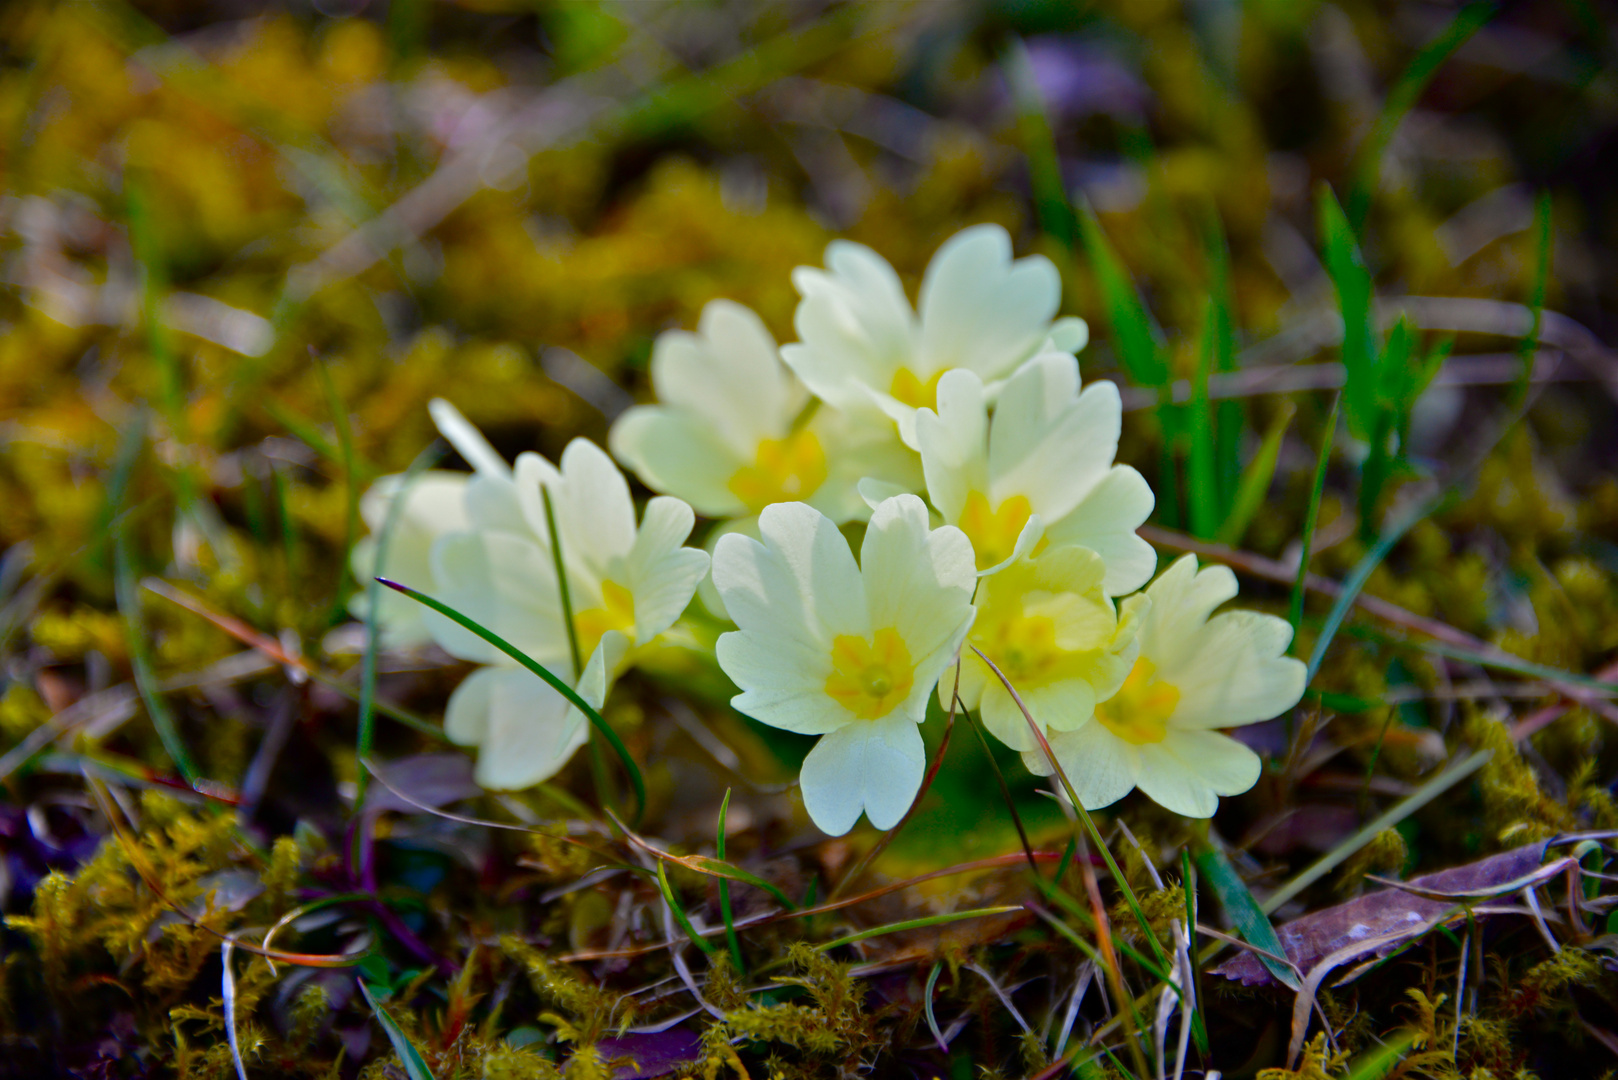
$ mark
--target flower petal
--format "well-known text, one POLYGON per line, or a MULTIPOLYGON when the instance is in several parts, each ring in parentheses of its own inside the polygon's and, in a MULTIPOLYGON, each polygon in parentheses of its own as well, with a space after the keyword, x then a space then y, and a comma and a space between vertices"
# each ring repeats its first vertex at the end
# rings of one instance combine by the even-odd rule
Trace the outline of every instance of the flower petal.
POLYGON ((1060 301, 1060 277, 1053 264, 1041 255, 1012 262, 1010 237, 1002 226, 985 224, 962 230, 940 247, 924 275, 919 304, 921 328, 917 373, 922 375, 958 367, 970 368, 985 378, 997 377, 1028 356, 1045 339, 1060 301))
POLYGON ((1091 549, 1101 556, 1106 566, 1105 592, 1113 596, 1120 596, 1138 589, 1148 581, 1156 568, 1156 551, 1134 531, 1149 518, 1156 499, 1145 479, 1132 466, 1113 466, 1073 510, 1058 522, 1047 523, 1046 536, 1052 544, 1074 544, 1091 549))
MULTIPOLYGON (((531 540, 507 533, 451 533, 435 542, 431 556, 438 599, 504 639, 523 652, 546 664, 563 661, 569 653, 551 555, 531 540)), ((508 663, 503 653, 442 615, 429 611, 426 616, 428 628, 439 645, 459 658, 482 663, 508 663)))
POLYGON ((1069 354, 1047 353, 1024 364, 1007 382, 998 401, 989 435, 988 467, 992 482, 988 493, 996 504, 1017 493, 1028 497, 1034 509, 1053 524, 1069 514, 1102 479, 1114 462, 1121 428, 1121 405, 1116 385, 1103 379, 1079 393, 1078 362, 1069 354))
POLYGON ((705 551, 681 546, 689 535, 695 520, 692 509, 681 500, 659 495, 648 503, 632 549, 627 559, 628 583, 633 598, 636 642, 644 644, 673 624, 689 604, 698 584, 708 572, 710 558, 705 551))
MULTIPOLYGON (((1084 807, 1093 810, 1109 805, 1125 796, 1135 787, 1139 769, 1139 754, 1099 723, 1088 723, 1073 731, 1051 733, 1049 737, 1053 752, 1084 807)), ((1023 754, 1024 761, 1030 771, 1040 775, 1050 775, 1052 771, 1041 750, 1023 754)))
POLYGON ((950 526, 932 529, 926 507, 916 495, 899 495, 882 503, 873 514, 862 547, 861 563, 871 627, 895 629, 909 650, 916 673, 911 695, 901 709, 919 721, 924 713, 926 699, 944 667, 953 660, 973 616, 971 600, 976 578, 972 549, 964 533, 950 526))
POLYGON ((1140 767, 1137 782, 1142 791, 1164 808, 1187 817, 1210 818, 1218 807, 1218 796, 1239 794, 1252 788, 1262 772, 1261 760, 1251 749, 1229 737, 1206 731, 1172 731, 1162 743, 1139 747, 1140 767))
POLYGON ((850 722, 850 713, 826 693, 825 684, 831 669, 830 650, 814 647, 794 638, 748 631, 734 631, 719 636, 715 652, 722 670, 744 692, 732 698, 732 707, 762 723, 783 730, 812 735, 834 731, 850 722))
POLYGON ((864 410, 871 408, 864 386, 887 390, 898 368, 908 363, 915 349, 916 321, 897 275, 886 261, 867 247, 841 240, 830 243, 825 259, 830 272, 799 266, 791 277, 802 298, 793 319, 801 343, 783 347, 781 357, 814 394, 838 408, 864 410))
POLYGON ((730 300, 715 300, 704 306, 697 335, 682 331, 668 331, 657 338, 651 365, 652 382, 659 400, 706 425, 711 435, 744 459, 750 461, 759 440, 784 436, 802 403, 802 395, 781 363, 776 343, 755 312, 730 300))
POLYGON ((895 712, 881 719, 851 723, 821 738, 805 759, 800 782, 806 808, 817 827, 830 836, 847 834, 864 811, 877 829, 893 828, 914 802, 925 770, 925 749, 917 724, 895 712))
POLYGON ((558 526, 564 536, 564 555, 570 565, 586 566, 598 581, 609 576, 614 563, 627 555, 633 546, 636 530, 634 508, 627 482, 607 453, 586 438, 574 438, 565 449, 561 459, 561 484, 553 496, 558 526))
POLYGON ((865 587, 846 541, 831 520, 803 503, 780 503, 765 508, 758 521, 762 544, 734 534, 722 538, 715 552, 713 577, 728 611, 739 627, 782 633, 827 648, 835 635, 846 633, 868 637, 871 630, 866 604, 865 587))
POLYGON ((517 667, 485 667, 473 673, 452 693, 446 712, 445 731, 458 744, 480 746, 474 778, 483 787, 498 790, 524 789, 552 777, 588 739, 588 728, 583 717, 559 693, 530 672, 517 667))
POLYGON ((1181 692, 1180 703, 1170 720, 1175 727, 1214 728, 1238 726, 1270 719, 1293 707, 1301 699, 1308 672, 1302 661, 1284 655, 1291 638, 1291 626, 1279 617, 1248 611, 1232 611, 1213 617, 1196 636, 1201 648, 1174 669, 1164 668, 1164 679, 1171 679, 1181 692))
POLYGON ((916 411, 915 421, 916 443, 921 457, 929 498, 948 524, 958 522, 969 494, 974 491, 989 495, 989 462, 987 448, 988 416, 983 384, 977 375, 967 370, 951 370, 940 379, 937 390, 938 412, 923 408, 916 411))
POLYGON ((609 444, 613 454, 653 490, 683 499, 705 516, 719 518, 746 513, 746 507, 727 485, 736 472, 750 462, 719 437, 707 419, 691 413, 660 406, 634 406, 619 417, 610 431, 609 444))

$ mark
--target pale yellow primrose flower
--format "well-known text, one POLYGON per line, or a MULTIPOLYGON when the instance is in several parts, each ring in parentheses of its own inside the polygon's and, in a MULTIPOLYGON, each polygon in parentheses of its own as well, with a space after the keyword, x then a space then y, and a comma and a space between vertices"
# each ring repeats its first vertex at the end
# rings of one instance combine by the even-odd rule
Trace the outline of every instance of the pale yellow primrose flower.
POLYGON ((802 501, 839 523, 869 515, 856 487, 861 479, 873 476, 901 484, 920 481, 919 461, 894 436, 891 425, 863 423, 823 406, 799 429, 794 424, 810 400, 807 392, 781 363, 775 342, 757 315, 739 304, 719 299, 705 306, 697 333, 668 331, 658 337, 651 362, 651 377, 659 404, 632 407, 615 422, 608 440, 614 454, 654 490, 686 500, 699 514, 716 519, 746 519, 776 502, 802 501))
MULTIPOLYGON (((1075 729, 1089 720, 1098 701, 1112 697, 1123 684, 1139 653, 1137 634, 1141 614, 1150 603, 1138 595, 1124 601, 1121 619, 1103 588, 1104 566, 1100 556, 1089 549, 1068 545, 1048 549, 981 581, 977 596, 977 615, 966 642, 980 650, 1011 682, 1041 729, 1051 733, 1075 729)), ((976 653, 963 649, 959 691, 964 708, 978 710, 986 728, 1010 748, 1021 751, 1037 750, 1037 743, 1021 710, 999 679, 976 653)), ((948 676, 940 683, 941 703, 948 707, 948 676)))
MULTIPOLYGON (((492 496, 489 504, 509 529, 475 529, 443 536, 432 546, 432 567, 439 598, 568 680, 576 679, 580 694, 598 708, 635 646, 644 645, 668 629, 682 613, 708 566, 707 553, 681 546, 695 523, 691 508, 676 498, 653 498, 638 528, 627 482, 602 449, 579 438, 565 450, 559 471, 537 455, 522 454, 508 483, 514 511, 492 496), (549 486, 566 564, 579 652, 587 661, 583 674, 574 671, 539 485, 549 486)), ((587 737, 584 718, 555 691, 498 650, 448 620, 430 613, 426 623, 440 645, 457 657, 487 666, 471 674, 451 696, 445 716, 445 733, 458 744, 480 746, 476 779, 486 787, 507 789, 531 786, 556 774, 587 737)), ((498 475, 486 460, 478 468, 498 475)))
POLYGON ((721 668, 744 691, 731 701, 735 708, 770 726, 821 737, 804 761, 800 785, 810 818, 828 835, 844 835, 864 812, 878 829, 893 828, 914 801, 924 773, 925 753, 919 729, 932 688, 955 657, 972 619, 973 564, 970 545, 959 529, 931 528, 927 508, 916 495, 899 495, 880 504, 872 514, 857 567, 847 543, 833 522, 806 504, 785 503, 767 507, 758 520, 763 543, 733 533, 722 538, 714 556, 714 581, 739 630, 720 636, 716 651, 721 668))
POLYGON ((913 312, 896 272, 880 255, 861 245, 838 239, 826 249, 826 270, 798 266, 792 279, 802 297, 794 321, 801 343, 784 346, 780 354, 812 393, 838 409, 857 413, 877 411, 895 421, 904 444, 915 447, 914 414, 918 407, 933 406, 940 374, 955 368, 969 368, 986 381, 1001 378, 1047 343, 1072 352, 1082 348, 1089 334, 1082 319, 1066 318, 1052 322, 1060 302, 1060 277, 1052 262, 1039 255, 1012 262, 1010 236, 998 225, 984 224, 963 230, 939 247, 923 278, 918 313, 913 312))
POLYGON ((1025 363, 1004 384, 990 422, 985 387, 977 375, 964 369, 947 372, 939 382, 937 410, 922 408, 916 415, 916 431, 930 500, 946 522, 960 527, 973 542, 978 571, 992 574, 1033 549, 1042 538, 1050 545, 1077 544, 1099 553, 1105 565, 1104 591, 1113 596, 1139 589, 1155 569, 1156 553, 1135 531, 1151 513, 1155 498, 1146 480, 1131 466, 1113 464, 1121 427, 1121 404, 1116 384, 1101 379, 1080 392, 1078 361, 1067 353, 1046 352, 1025 363))
MULTIPOLYGON (((469 520, 463 503, 469 477, 461 473, 429 470, 412 479, 406 489, 403 474, 380 477, 360 499, 359 512, 371 534, 355 543, 350 558, 351 569, 362 588, 349 599, 349 610, 356 618, 365 619, 369 611, 369 584, 374 576, 384 576, 430 594, 435 590, 430 561, 430 548, 439 536, 468 528, 469 520), (403 499, 387 542, 383 565, 376 564, 377 549, 393 505, 403 489, 403 499)), ((392 648, 405 648, 425 644, 430 638, 423 615, 427 609, 412 599, 386 589, 380 591, 376 616, 381 642, 392 648)))
MULTIPOLYGON (((1229 569, 1218 565, 1198 570, 1195 555, 1181 557, 1145 591, 1151 605, 1141 617, 1138 658, 1118 694, 1096 706, 1093 720, 1072 731, 1051 732, 1051 747, 1084 806, 1090 810, 1113 803, 1136 787, 1165 808, 1188 817, 1211 817, 1220 797, 1244 793, 1258 780, 1262 764, 1251 749, 1216 730, 1270 719, 1297 704, 1305 687, 1306 670, 1303 662, 1284 656, 1292 631, 1284 619, 1248 611, 1233 611, 1209 617, 1216 607, 1237 595, 1236 579, 1229 569)), ((1023 754, 1030 771, 1047 775, 1052 771, 1041 750, 1023 754)))

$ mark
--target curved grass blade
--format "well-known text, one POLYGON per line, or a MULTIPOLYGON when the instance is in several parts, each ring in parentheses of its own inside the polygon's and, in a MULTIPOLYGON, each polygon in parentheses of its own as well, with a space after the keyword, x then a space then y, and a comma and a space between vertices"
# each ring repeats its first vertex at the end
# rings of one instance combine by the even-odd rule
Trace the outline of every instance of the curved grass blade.
POLYGON ((1261 906, 1265 912, 1272 912, 1329 872, 1367 844, 1381 831, 1392 827, 1442 794, 1483 766, 1493 755, 1493 750, 1478 750, 1450 765, 1400 802, 1364 826, 1357 832, 1339 844, 1265 900, 1261 906))
POLYGON ((607 740, 619 757, 627 772, 636 798, 636 823, 644 813, 646 804, 645 782, 642 773, 619 736, 591 706, 564 680, 500 637, 460 612, 416 590, 385 578, 378 578, 379 582, 443 615, 500 650, 552 687, 581 712, 596 730, 607 740))
POLYGON ((965 920, 1015 912, 1025 910, 1021 905, 1003 905, 931 916, 889 924, 857 932, 814 946, 818 952, 884 935, 946 924, 965 920))
POLYGON ((1132 382, 1142 387, 1156 388, 1164 386, 1168 379, 1169 369, 1163 355, 1162 338, 1152 321, 1134 283, 1130 278, 1088 203, 1080 202, 1078 209, 1079 235, 1102 294, 1103 303, 1116 340, 1119 356, 1132 382))
MULTIPOLYGON (((735 928, 728 880, 721 879, 718 884, 719 899, 722 919, 725 927, 727 943, 738 975, 745 977, 746 967, 735 928)), ((727 788, 719 811, 716 829, 716 857, 723 861, 726 851, 726 829, 731 789, 727 788)))
POLYGON ((1440 34, 1420 50, 1396 82, 1357 157, 1354 182, 1349 196, 1348 219, 1357 234, 1362 228, 1377 184, 1383 154, 1403 119, 1416 104, 1441 65, 1493 16, 1497 6, 1489 0, 1481 0, 1463 8, 1440 34))
POLYGON ((1313 543, 1326 475, 1330 460, 1342 397, 1340 393, 1335 395, 1323 431, 1301 538, 1300 561, 1296 579, 1293 585, 1289 607, 1289 622, 1292 628, 1291 650, 1296 650, 1298 630, 1301 624, 1309 563, 1309 554, 1313 543))
POLYGON ((1308 662, 1306 684, 1313 681, 1324 659, 1327 650, 1357 597, 1376 568, 1409 529, 1434 512, 1455 495, 1446 490, 1421 501, 1382 533, 1342 583, 1341 590, 1322 627, 1308 662))
POLYGON ((948 1045, 937 1022, 933 1006, 934 994, 935 987, 943 966, 943 961, 935 961, 927 979, 924 992, 924 1008, 925 1016, 929 1029, 941 1051, 948 1052, 948 1045))
POLYGON ((1523 366, 1512 392, 1511 403, 1519 406, 1526 398, 1532 378, 1542 325, 1544 304, 1549 274, 1552 242, 1551 202, 1549 192, 1542 190, 1536 200, 1534 226, 1536 249, 1535 274, 1529 300, 1531 318, 1529 331, 1520 344, 1518 352, 1523 366))
POLYGON ((143 620, 141 616, 128 534, 120 527, 114 534, 114 588, 117 607, 123 623, 131 666, 138 693, 165 750, 187 784, 195 785, 199 778, 198 770, 181 737, 174 717, 161 693, 143 620))
POLYGON ((1013 36, 1002 58, 1002 70, 1013 97, 1017 131, 1027 161, 1037 216, 1042 231, 1066 248, 1071 249, 1075 240, 1076 225, 1072 206, 1068 200, 1049 116, 1025 45, 1020 37, 1013 36))
POLYGON ((1196 864, 1220 900, 1228 916, 1245 940, 1258 947, 1254 952, 1276 980, 1296 992, 1301 988, 1301 982, 1292 966, 1279 961, 1286 953, 1266 914, 1222 851, 1211 847, 1197 855, 1196 864))
POLYGON ((234 941, 227 938, 221 945, 222 972, 221 977, 221 1004, 228 1045, 238 1080, 249 1080, 240 1049, 236 1021, 236 982, 233 966, 234 941))
POLYGON ((1282 442, 1295 412, 1295 407, 1289 401, 1278 412, 1265 434, 1257 452, 1241 475, 1228 512, 1215 537, 1218 542, 1233 547, 1240 543, 1258 509, 1264 502, 1276 469, 1282 442))
POLYGON ((667 878, 665 861, 659 859, 656 872, 658 884, 663 897, 673 914, 676 921, 693 944, 706 955, 712 956, 718 951, 717 947, 710 943, 697 931, 682 907, 667 878))
POLYGON ((434 1076, 419 1052, 402 1029, 380 1005, 368 983, 361 978, 356 980, 363 996, 382 1026, 402 1065, 409 1080, 435 1080, 434 1076))

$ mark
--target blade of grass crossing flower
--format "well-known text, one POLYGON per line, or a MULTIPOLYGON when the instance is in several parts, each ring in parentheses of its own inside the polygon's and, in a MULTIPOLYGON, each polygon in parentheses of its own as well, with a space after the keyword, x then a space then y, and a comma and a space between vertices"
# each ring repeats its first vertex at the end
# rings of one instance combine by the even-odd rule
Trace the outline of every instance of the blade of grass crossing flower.
POLYGON ((1356 156, 1354 179, 1349 198, 1348 219, 1357 235, 1361 232, 1378 182, 1383 154, 1403 119, 1416 104, 1442 64, 1491 18, 1497 8, 1489 0, 1465 6, 1439 34, 1419 51, 1391 89, 1380 113, 1356 156))
POLYGON ((1071 249, 1075 240, 1075 223, 1073 209, 1068 199, 1045 102, 1036 80, 1026 47, 1020 38, 1013 36, 1002 58, 1002 69, 1014 102, 1018 135, 1027 161, 1036 211, 1042 231, 1066 248, 1071 249))
POLYGON ((1012 913, 1024 910, 1020 905, 1003 905, 948 913, 893 923, 857 932, 814 946, 817 951, 824 951, 883 935, 927 928, 965 920, 1012 913))
POLYGON ((1208 391, 1208 382, 1213 359, 1215 326, 1214 301, 1210 296, 1207 307, 1189 411, 1190 448, 1188 465, 1187 500, 1192 534, 1201 539, 1212 539, 1219 530, 1219 498, 1215 457, 1215 443, 1212 407, 1208 391))
POLYGON ((1526 397, 1530 384, 1541 331, 1543 312, 1550 267, 1552 236, 1551 199, 1548 191, 1541 190, 1536 200, 1533 231, 1536 251, 1534 273, 1529 299, 1531 317, 1529 330, 1518 348, 1523 367, 1513 390, 1511 400, 1514 405, 1522 403, 1526 397))
POLYGON ((1227 915, 1245 940, 1265 951, 1254 953, 1278 981, 1296 992, 1301 988, 1301 983, 1292 967, 1274 958, 1287 955, 1266 914, 1222 851, 1211 846, 1197 855, 1196 864, 1221 902, 1227 915))
POLYGON ((503 639, 460 612, 416 590, 385 578, 379 578, 382 584, 421 603, 475 634, 507 655, 552 687, 578 709, 611 746, 622 762, 629 777, 636 800, 636 813, 634 819, 637 823, 646 808, 645 782, 642 773, 619 736, 592 706, 588 704, 571 685, 503 639))
MULTIPOLYGON (((541 484, 540 491, 562 611, 562 615, 575 679, 584 670, 585 658, 579 645, 571 595, 571 588, 567 572, 560 532, 558 528, 552 499, 548 486, 541 484)), ((598 799, 605 806, 616 797, 601 751, 599 741, 592 732, 588 747, 588 755, 592 778, 598 799)))
POLYGON ((137 591, 130 540, 126 529, 119 527, 114 532, 114 588, 117 607, 122 621, 137 691, 165 750, 179 772, 188 784, 195 784, 199 775, 195 764, 180 735, 176 721, 160 691, 137 591))
POLYGON ((1302 531, 1298 573, 1292 589, 1289 606, 1289 621, 1293 634, 1289 652, 1296 652, 1298 631, 1301 625, 1306 584, 1312 546, 1342 398, 1340 393, 1335 395, 1322 431, 1321 440, 1302 531))
POLYGON ((706 955, 712 956, 718 951, 716 947, 697 932, 681 905, 668 880, 666 872, 666 863, 659 859, 656 872, 659 888, 675 919, 683 931, 695 946, 706 955))
MULTIPOLYGON (((358 708, 358 729, 356 739, 357 759, 362 762, 369 760, 374 736, 375 697, 379 643, 378 611, 382 594, 380 582, 374 578, 367 582, 366 646, 363 656, 358 708)), ((383 525, 375 541, 375 566, 379 570, 386 565, 387 550, 412 488, 419 477, 440 455, 441 446, 436 441, 414 459, 401 479, 397 492, 390 501, 383 525)), ((363 807, 370 777, 370 769, 360 769, 356 778, 355 812, 363 807)))
MULTIPOLYGON (((745 977, 746 968, 735 928, 728 880, 720 879, 718 887, 721 914, 725 927, 727 944, 738 976, 745 977)), ((716 856, 722 861, 726 855, 726 830, 731 789, 727 788, 720 807, 716 831, 716 856)))
POLYGON ((984 754, 989 763, 1011 817, 1030 868, 1036 878, 1039 877, 1037 863, 1032 852, 1032 847, 1000 767, 994 759, 991 747, 977 721, 968 712, 967 717, 978 739, 984 754))
POLYGON ((1070 801, 1091 842, 1099 849, 1108 868, 1132 912, 1161 969, 1168 970, 1169 961, 1146 916, 1132 887, 1105 843, 1088 811, 1083 805, 1058 759, 1051 749, 1048 740, 1033 719, 1019 693, 996 664, 975 646, 971 649, 988 667, 1005 688, 1023 715, 1070 801))
POLYGON ((419 1052, 399 1025, 380 1005, 372 989, 363 977, 356 980, 363 996, 383 1028, 409 1080, 435 1080, 434 1075, 419 1052))
POLYGON ((1272 420, 1254 457, 1242 473, 1227 514, 1215 537, 1217 542, 1233 547, 1239 545, 1259 507, 1263 505, 1274 476, 1282 443, 1296 410, 1291 402, 1286 402, 1272 420))

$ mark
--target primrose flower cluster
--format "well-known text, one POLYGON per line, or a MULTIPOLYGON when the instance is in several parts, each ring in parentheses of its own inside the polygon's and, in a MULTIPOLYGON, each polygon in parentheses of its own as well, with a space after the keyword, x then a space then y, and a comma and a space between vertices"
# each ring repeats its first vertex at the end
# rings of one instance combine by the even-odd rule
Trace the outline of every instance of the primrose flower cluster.
MULTIPOLYGON (((927 764, 919 727, 935 694, 943 709, 969 710, 1038 775, 1062 769, 1087 809, 1110 804, 1137 788, 1169 810, 1202 818, 1258 780, 1259 757, 1219 730, 1268 719, 1297 704, 1304 686, 1304 665, 1285 656, 1291 628, 1275 616, 1217 609, 1238 592, 1233 573, 1183 557, 1153 579, 1157 555, 1136 533, 1155 505, 1150 487, 1135 469, 1115 462, 1121 424, 1119 392, 1106 380, 1082 387, 1076 355, 1088 337, 1082 320, 1056 318, 1061 286, 1055 266, 1038 256, 1013 261, 1009 236, 997 226, 973 226, 944 243, 927 269, 914 310, 895 271, 871 249, 839 240, 828 247, 825 267, 796 270, 798 342, 779 348, 756 314, 727 300, 709 303, 695 332, 669 331, 657 341, 650 368, 657 403, 630 408, 610 431, 611 453, 655 492, 638 522, 624 475, 600 447, 575 439, 556 466, 529 452, 509 466, 448 403, 433 402, 434 421, 475 472, 382 480, 361 508, 376 538, 356 549, 356 573, 375 572, 384 521, 394 518, 382 569, 481 622, 572 683, 593 707, 652 644, 679 636, 678 622, 695 596, 738 628, 717 639, 717 663, 740 689, 733 706, 764 724, 819 738, 803 764, 800 789, 810 818, 827 834, 844 834, 865 814, 876 828, 893 828, 915 802, 927 764), (698 513, 714 521, 706 551, 686 545, 698 513), (568 604, 555 571, 560 546, 568 604), (846 537, 863 532, 858 560, 846 537)), ((524 788, 554 775, 587 738, 585 718, 545 683, 448 620, 389 596, 375 615, 392 643, 431 640, 479 667, 451 696, 445 723, 451 740, 478 748, 477 780, 489 788, 524 788)))

